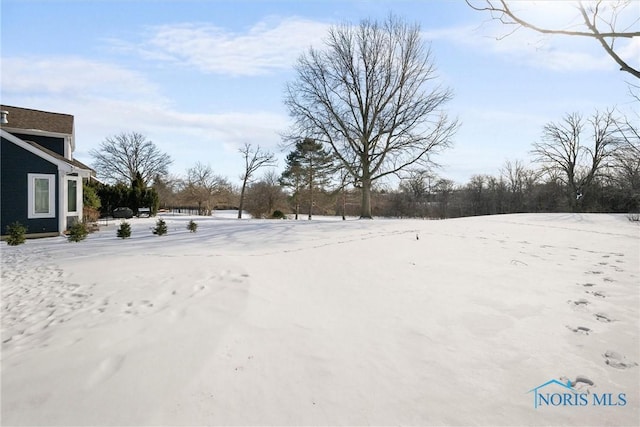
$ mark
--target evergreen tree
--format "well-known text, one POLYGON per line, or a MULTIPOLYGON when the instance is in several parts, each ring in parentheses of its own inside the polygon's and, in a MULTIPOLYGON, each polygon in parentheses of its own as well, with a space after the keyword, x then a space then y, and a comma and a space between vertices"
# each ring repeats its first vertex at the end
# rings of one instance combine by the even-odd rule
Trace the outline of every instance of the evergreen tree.
POLYGON ((306 190, 308 202, 308 219, 312 218, 314 199, 313 194, 315 188, 322 188, 329 184, 331 176, 335 171, 334 159, 330 152, 324 148, 322 142, 310 138, 306 138, 297 142, 293 151, 288 154, 286 161, 286 167, 282 177, 282 184, 294 188, 294 199, 296 206, 296 220, 297 218, 300 193, 302 189, 306 190))
POLYGON ((167 234, 167 226, 165 221, 161 218, 159 219, 158 219, 156 223, 156 227, 152 229, 153 234, 160 236, 163 235, 167 234))
POLYGON ((286 162, 286 167, 280 179, 280 185, 291 188, 293 192, 292 199, 294 206, 295 219, 298 220, 300 205, 300 193, 304 185, 303 182, 303 178, 304 174, 296 151, 292 151, 287 155, 286 162))
POLYGON ((117 231, 117 237, 124 239, 129 238, 131 235, 131 227, 129 223, 125 221, 122 221, 120 226, 118 230, 117 231))
POLYGON ((69 227, 68 234, 68 241, 73 242, 79 242, 85 239, 88 234, 88 230, 85 223, 78 221, 69 227))
POLYGON ((26 235, 27 227, 16 221, 6 227, 7 231, 7 236, 6 240, 8 245, 15 246, 19 245, 24 243, 26 239, 26 235))

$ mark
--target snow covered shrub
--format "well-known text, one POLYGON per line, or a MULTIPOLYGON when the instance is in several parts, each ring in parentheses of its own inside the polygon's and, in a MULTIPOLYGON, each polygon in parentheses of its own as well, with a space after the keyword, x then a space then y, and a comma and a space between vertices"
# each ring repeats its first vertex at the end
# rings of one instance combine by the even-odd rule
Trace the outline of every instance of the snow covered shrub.
POLYGON ((8 245, 16 246, 25 242, 27 228, 19 222, 16 221, 6 227, 8 236, 6 240, 8 245))
POLYGON ((191 232, 193 233, 196 232, 198 225, 197 223, 192 220, 191 219, 187 225, 187 229, 191 232))
POLYGON ((161 236, 167 234, 167 227, 166 223, 162 218, 158 219, 156 223, 156 227, 152 229, 153 234, 161 236))
POLYGON ((275 219, 284 219, 286 218, 285 214, 281 211, 279 210, 275 210, 272 215, 272 218, 275 219))
POLYGON ((117 237, 124 239, 129 238, 131 235, 131 228, 130 224, 126 221, 122 221, 117 231, 117 237))
POLYGON ((640 222, 640 213, 629 213, 627 216, 628 220, 634 222, 640 222))
POLYGON ((80 221, 76 221, 76 222, 72 224, 69 228, 68 233, 68 240, 71 242, 79 242, 83 240, 87 237, 88 233, 87 227, 85 223, 80 221))

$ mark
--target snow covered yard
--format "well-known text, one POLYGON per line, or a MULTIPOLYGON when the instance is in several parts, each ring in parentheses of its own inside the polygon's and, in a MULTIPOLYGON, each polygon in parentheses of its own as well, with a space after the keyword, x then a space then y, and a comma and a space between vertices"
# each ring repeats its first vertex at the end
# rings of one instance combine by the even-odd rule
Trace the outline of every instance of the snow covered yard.
POLYGON ((350 220, 278 221, 165 216, 170 234, 159 237, 150 233, 156 219, 132 219, 132 239, 116 239, 116 221, 78 244, 59 238, 35 240, 14 248, 2 243, 2 425, 636 425, 640 424, 640 226, 620 215, 523 214, 438 221, 404 220, 350 220), (553 379, 574 382, 575 391, 589 396, 611 394, 611 405, 552 405, 534 408, 535 388, 553 379), (189 233, 185 225, 193 218, 200 224, 196 233, 189 233))

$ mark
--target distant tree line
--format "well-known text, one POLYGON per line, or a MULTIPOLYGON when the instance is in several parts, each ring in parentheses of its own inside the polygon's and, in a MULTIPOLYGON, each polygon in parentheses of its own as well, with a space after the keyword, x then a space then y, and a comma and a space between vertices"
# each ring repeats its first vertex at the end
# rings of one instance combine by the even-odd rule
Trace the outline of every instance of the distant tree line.
MULTIPOLYGON (((577 113, 567 114, 560 121, 547 123, 543 128, 540 140, 532 145, 530 166, 519 160, 507 160, 497 175, 473 175, 467 183, 457 184, 427 168, 409 170, 394 188, 377 184, 371 190, 371 210, 373 216, 390 217, 447 218, 480 215, 532 212, 612 212, 627 213, 640 211, 640 139, 637 126, 625 117, 618 118, 612 109, 586 117, 577 113)), ((244 191, 231 184, 228 179, 215 173, 210 166, 197 162, 182 178, 157 174, 148 188, 139 175, 129 184, 102 185, 97 188, 103 214, 118 206, 129 206, 135 211, 140 207, 150 207, 154 214, 159 208, 210 216, 215 209, 238 209, 243 199, 243 209, 255 218, 270 218, 278 211, 297 219, 302 211, 309 219, 316 215, 361 216, 361 188, 349 179, 349 175, 322 142, 304 138, 291 146, 282 173, 275 172, 272 153, 246 145, 239 150, 250 166, 252 156, 257 153, 264 158, 269 169, 262 177, 253 180, 254 168, 242 174, 244 191)))
MULTIPOLYGON (((364 20, 357 26, 347 24, 332 26, 322 48, 311 48, 296 61, 295 80, 287 84, 284 101, 294 124, 282 137, 288 151, 284 171, 276 172, 274 154, 247 142, 239 151, 245 163, 239 188, 213 170, 210 165, 198 162, 179 177, 167 175, 172 160, 142 134, 134 132, 107 138, 98 150, 92 151, 98 176, 109 182, 97 188, 103 214, 116 207, 165 209, 210 216, 215 209, 238 209, 238 219, 244 210, 256 218, 281 217, 283 212, 297 219, 302 212, 311 220, 313 215, 374 216, 439 218, 523 212, 640 212, 640 140, 637 117, 625 117, 613 109, 591 113, 590 117, 574 112, 543 126, 540 139, 531 146, 531 166, 520 160, 507 161, 496 175, 474 175, 466 184, 458 184, 435 173, 433 156, 450 147, 459 124, 456 118, 449 118, 444 108, 453 96, 451 90, 438 83, 434 61, 417 25, 408 25, 392 15, 382 22, 364 20), (262 177, 257 177, 258 169, 269 169, 262 177)), ((614 31, 603 33, 591 24, 590 16, 613 26, 625 4, 611 8, 604 19, 602 8, 577 6, 588 30, 569 34, 596 38, 615 61, 619 62, 612 45, 616 39, 634 37, 639 34, 614 31)), ((538 31, 554 33, 522 20, 506 1, 467 2, 475 9, 487 11, 499 20, 538 31)), ((634 75, 638 72, 625 64, 624 70, 634 75)))

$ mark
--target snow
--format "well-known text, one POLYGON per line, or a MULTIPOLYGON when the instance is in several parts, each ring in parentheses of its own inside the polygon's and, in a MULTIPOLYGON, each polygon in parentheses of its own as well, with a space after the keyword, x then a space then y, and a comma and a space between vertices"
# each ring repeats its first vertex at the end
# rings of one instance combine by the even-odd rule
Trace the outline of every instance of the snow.
POLYGON ((116 238, 117 220, 80 243, 70 243, 61 237, 28 241, 17 248, 2 244, 2 425, 611 425, 640 424, 640 291, 640 227, 622 215, 588 214, 524 214, 442 220, 368 220, 321 218, 312 221, 235 219, 232 212, 209 218, 163 215, 170 232, 164 237, 150 233, 156 218, 132 219, 132 238, 124 240, 116 238), (625 393, 626 406, 553 406, 534 408, 532 389, 551 380, 573 381, 582 393, 625 393), (200 224, 195 234, 185 228, 190 218, 200 224))

